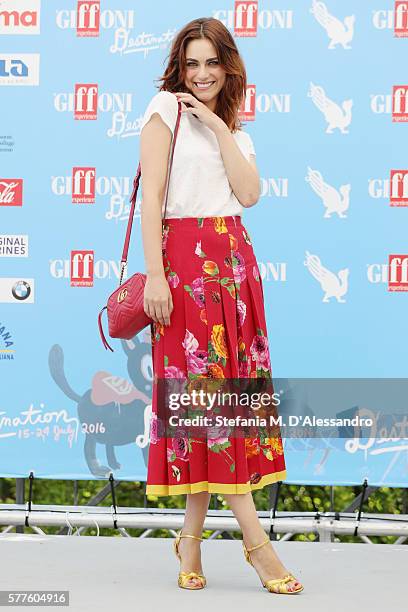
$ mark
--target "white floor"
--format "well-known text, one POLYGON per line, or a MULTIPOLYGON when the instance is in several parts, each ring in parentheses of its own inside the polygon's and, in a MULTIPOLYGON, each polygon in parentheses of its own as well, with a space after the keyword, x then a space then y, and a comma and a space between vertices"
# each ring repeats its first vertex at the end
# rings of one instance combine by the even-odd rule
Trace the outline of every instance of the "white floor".
MULTIPOLYGON (((357 610, 379 611, 405 609, 407 597, 408 546, 287 542, 273 542, 274 546, 286 566, 306 587, 299 595, 273 595, 263 588, 254 568, 245 561, 240 541, 203 541, 202 546, 202 559, 204 572, 207 578, 207 587, 196 592, 177 588, 178 561, 172 551, 172 539, 75 536, 48 536, 8 533, 0 536, 0 590, 69 590, 70 598, 69 611, 148 611, 183 612, 193 608, 194 612, 229 609, 233 605, 234 612, 256 610, 267 605, 272 610, 309 610, 315 612, 353 612, 357 610)), ((65 607, 41 607, 42 609, 55 610, 65 607)))

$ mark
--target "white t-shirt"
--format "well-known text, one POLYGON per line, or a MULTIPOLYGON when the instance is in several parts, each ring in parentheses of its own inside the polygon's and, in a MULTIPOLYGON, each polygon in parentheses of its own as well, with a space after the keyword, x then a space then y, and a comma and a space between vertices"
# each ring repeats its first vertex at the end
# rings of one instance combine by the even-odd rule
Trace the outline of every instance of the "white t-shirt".
MULTIPOLYGON (((233 192, 228 180, 217 138, 213 131, 189 112, 182 112, 175 146, 169 186, 166 214, 168 218, 221 216, 232 215, 242 215, 243 207, 233 192)), ((140 132, 153 113, 158 112, 173 134, 177 118, 178 106, 177 97, 170 91, 159 91, 151 100, 146 109, 140 128, 140 132)), ((254 145, 248 133, 239 130, 232 134, 247 160, 251 154, 255 155, 254 145)), ((143 192, 143 167, 141 176, 143 192)), ((162 217, 164 213, 164 200, 162 206, 162 217)))

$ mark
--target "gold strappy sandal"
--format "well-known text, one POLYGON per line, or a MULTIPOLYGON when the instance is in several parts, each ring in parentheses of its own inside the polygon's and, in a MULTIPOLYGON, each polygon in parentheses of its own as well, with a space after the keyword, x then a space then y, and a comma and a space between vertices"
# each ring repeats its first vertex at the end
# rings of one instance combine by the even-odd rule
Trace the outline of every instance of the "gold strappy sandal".
MULTIPOLYGON (((191 590, 198 590, 204 588, 206 585, 206 579, 204 575, 196 572, 179 572, 178 579, 178 587, 185 588, 191 590), (192 586, 188 584, 192 578, 198 579, 200 583, 200 586, 192 586)), ((203 538, 188 534, 182 534, 180 529, 174 541, 174 550, 177 557, 181 562, 181 557, 178 548, 180 539, 184 537, 188 537, 196 539, 202 541, 203 538)))
MULTIPOLYGON (((264 582, 259 575, 262 585, 270 592, 281 594, 296 594, 301 592, 305 587, 300 583, 297 580, 292 574, 288 574, 282 578, 278 579, 271 579, 264 582), (291 581, 297 581, 299 587, 294 589, 293 591, 289 590, 286 584, 291 581)), ((260 544, 248 549, 246 547, 242 539, 242 543, 246 560, 253 566, 253 564, 249 553, 254 550, 259 548, 264 545, 271 541, 268 538, 260 544)))

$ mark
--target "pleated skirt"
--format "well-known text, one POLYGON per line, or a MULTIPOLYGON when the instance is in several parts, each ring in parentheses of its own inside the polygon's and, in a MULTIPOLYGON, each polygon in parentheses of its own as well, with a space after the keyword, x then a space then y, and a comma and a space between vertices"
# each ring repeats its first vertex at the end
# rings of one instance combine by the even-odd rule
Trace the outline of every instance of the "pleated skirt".
POLYGON ((277 481, 286 480, 286 469, 281 435, 267 438, 260 435, 203 439, 158 436, 158 380, 174 378, 193 381, 205 378, 272 378, 265 314, 262 282, 250 237, 239 215, 235 216, 170 218, 165 219, 162 246, 163 264, 174 304, 169 327, 153 322, 151 329, 153 372, 152 412, 151 416, 146 493, 157 496, 195 493, 199 492, 243 494, 277 481))

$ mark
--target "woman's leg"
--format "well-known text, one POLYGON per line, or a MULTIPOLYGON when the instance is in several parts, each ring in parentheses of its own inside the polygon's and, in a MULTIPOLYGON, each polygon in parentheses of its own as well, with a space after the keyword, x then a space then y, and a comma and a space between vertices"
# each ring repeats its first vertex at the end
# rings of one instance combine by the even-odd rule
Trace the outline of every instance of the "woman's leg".
MULTIPOLYGON (((211 495, 207 491, 191 494, 187 494, 185 518, 182 533, 198 536, 202 537, 203 524, 206 516, 211 495)), ((192 538, 180 538, 179 551, 182 558, 180 567, 180 571, 202 573, 200 541, 192 538)), ((191 586, 199 586, 200 582, 195 578, 190 581, 191 586)))
MULTIPOLYGON (((266 539, 266 534, 260 523, 256 510, 251 492, 244 494, 223 494, 224 497, 234 514, 242 530, 244 543, 248 549, 260 543, 266 539)), ((289 572, 281 562, 278 557, 271 543, 265 545, 250 553, 251 559, 255 568, 263 580, 282 578, 289 572)), ((296 581, 291 581, 286 584, 288 590, 295 590, 297 583, 296 581)))

